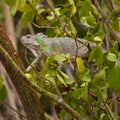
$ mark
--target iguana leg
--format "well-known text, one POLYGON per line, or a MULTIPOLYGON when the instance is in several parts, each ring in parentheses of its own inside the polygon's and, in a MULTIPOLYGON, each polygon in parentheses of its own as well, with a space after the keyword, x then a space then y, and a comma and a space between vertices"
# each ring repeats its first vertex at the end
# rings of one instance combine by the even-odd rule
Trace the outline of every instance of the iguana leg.
POLYGON ((27 67, 26 72, 30 72, 33 68, 38 71, 42 70, 41 69, 41 67, 42 69, 45 64, 45 57, 48 58, 44 55, 43 55, 41 56, 40 56, 36 58, 35 59, 31 64, 27 67))

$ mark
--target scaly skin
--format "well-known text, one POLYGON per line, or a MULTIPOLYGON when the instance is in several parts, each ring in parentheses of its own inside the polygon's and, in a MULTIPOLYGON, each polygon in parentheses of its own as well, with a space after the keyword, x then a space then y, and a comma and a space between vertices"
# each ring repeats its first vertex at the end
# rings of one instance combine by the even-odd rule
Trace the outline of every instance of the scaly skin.
MULTIPOLYGON (((34 35, 27 35, 22 37, 21 39, 21 43, 31 51, 36 57, 41 56, 41 54, 45 54, 47 56, 54 54, 61 54, 61 53, 65 54, 69 53, 72 56, 76 56, 76 51, 78 50, 77 56, 83 58, 88 57, 88 56, 90 52, 90 50, 88 46, 88 41, 80 38, 77 38, 77 39, 76 43, 75 40, 71 38, 67 37, 61 38, 63 37, 49 38, 48 37, 41 33, 34 35), (77 43, 77 47, 76 45, 77 43)), ((96 44, 91 42, 90 42, 89 43, 90 48, 92 48, 97 45, 96 44)))

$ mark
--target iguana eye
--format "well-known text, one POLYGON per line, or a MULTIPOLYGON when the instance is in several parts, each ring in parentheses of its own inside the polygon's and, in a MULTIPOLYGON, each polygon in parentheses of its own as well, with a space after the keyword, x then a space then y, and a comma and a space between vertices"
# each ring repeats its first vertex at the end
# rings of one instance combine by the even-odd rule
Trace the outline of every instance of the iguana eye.
POLYGON ((30 35, 25 36, 29 39, 31 35, 30 35))

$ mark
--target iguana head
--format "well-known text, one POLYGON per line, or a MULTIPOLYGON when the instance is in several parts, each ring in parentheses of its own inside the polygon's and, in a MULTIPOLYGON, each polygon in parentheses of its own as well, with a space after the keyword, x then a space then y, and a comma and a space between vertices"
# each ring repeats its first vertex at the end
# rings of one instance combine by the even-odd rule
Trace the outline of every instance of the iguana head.
POLYGON ((27 34, 29 35, 23 36, 21 37, 20 41, 22 44, 24 46, 30 50, 34 55, 36 57, 37 57, 41 55, 39 44, 40 43, 36 42, 35 41, 36 36, 34 35, 33 35, 27 34))
POLYGON ((49 52, 50 48, 48 47, 50 47, 49 42, 45 42, 45 41, 47 38, 47 36, 42 33, 39 33, 35 35, 31 35, 29 34, 25 36, 22 36, 20 40, 24 47, 25 46, 27 48, 37 57, 41 56, 42 52, 47 55, 49 54, 49 52))

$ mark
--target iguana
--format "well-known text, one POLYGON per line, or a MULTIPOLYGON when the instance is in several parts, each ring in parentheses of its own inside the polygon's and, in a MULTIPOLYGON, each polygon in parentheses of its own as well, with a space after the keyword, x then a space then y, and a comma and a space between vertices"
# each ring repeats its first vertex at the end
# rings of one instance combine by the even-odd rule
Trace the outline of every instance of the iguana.
MULTIPOLYGON (((61 37, 49 38, 45 35, 41 33, 34 35, 27 35, 22 37, 21 39, 21 43, 26 47, 37 57, 33 63, 32 64, 35 68, 39 66, 40 61, 43 57, 47 57, 46 58, 50 55, 54 55, 64 53, 62 54, 67 54, 69 53, 71 57, 77 56, 83 58, 88 57, 89 53, 90 53, 90 49, 91 49, 96 46, 96 44, 80 38, 78 38, 75 40, 71 38, 67 37, 61 37), (78 50, 78 54, 76 55, 77 50, 78 50)), ((67 66, 63 66, 63 70, 61 67, 61 70, 65 72, 71 79, 74 79, 73 72, 74 72, 73 68, 71 71, 71 68, 68 63, 67 66)), ((62 92, 69 90, 69 86, 65 86, 62 84, 58 86, 59 91, 62 92), (63 85, 62 89, 61 86, 61 85, 63 85)), ((31 66, 29 66, 26 71, 29 71, 31 68, 31 66)), ((71 81, 70 79, 69 81, 71 81)))
POLYGON ((78 38, 75 40, 73 38, 67 37, 61 37, 49 38, 45 35, 43 33, 39 33, 35 35, 31 35, 29 34, 25 36, 22 36, 20 40, 22 44, 30 50, 37 58, 35 62, 40 58, 43 56, 47 56, 55 54, 59 54, 64 53, 62 54, 67 54, 69 53, 71 57, 76 56, 83 58, 88 57, 89 53, 90 53, 90 49, 96 46, 96 43, 90 42, 88 42, 88 41, 84 39, 78 38), (77 51, 77 55, 76 53, 77 51))
POLYGON ((78 50, 78 54, 76 55, 80 57, 84 58, 82 57, 87 57, 89 55, 90 49, 96 46, 96 44, 92 42, 87 42, 89 41, 84 39, 78 38, 77 37, 76 41, 73 39, 69 37, 61 37, 49 38, 45 35, 43 33, 39 33, 35 35, 31 35, 29 34, 25 36, 22 36, 20 40, 22 44, 26 47, 37 57, 41 55, 42 53, 42 52, 47 55, 58 54, 63 53, 65 54, 70 53, 71 56, 75 56, 76 54, 77 48, 78 50), (46 49, 45 51, 45 47, 46 45, 46 49))

